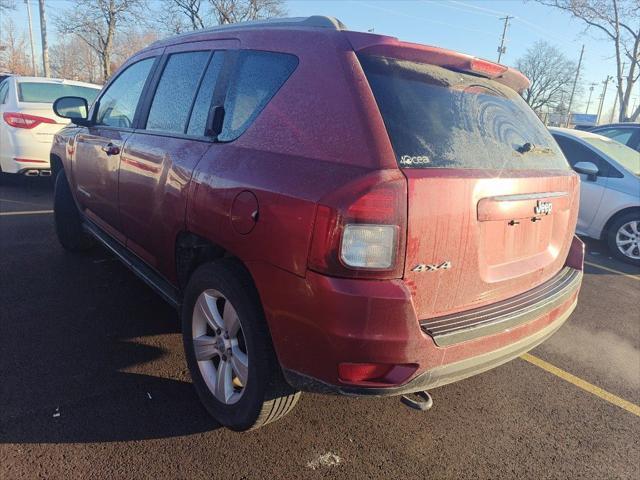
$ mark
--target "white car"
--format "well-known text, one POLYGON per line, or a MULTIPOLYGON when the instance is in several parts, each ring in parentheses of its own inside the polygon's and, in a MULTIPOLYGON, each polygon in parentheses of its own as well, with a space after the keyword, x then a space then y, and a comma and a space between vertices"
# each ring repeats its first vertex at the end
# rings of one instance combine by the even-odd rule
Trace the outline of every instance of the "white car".
POLYGON ((54 134, 70 121, 57 116, 53 111, 52 104, 58 98, 64 96, 76 96, 85 97, 90 105, 102 88, 97 85, 81 82, 57 79, 34 77, 11 76, 4 79, 0 84, 0 172, 35 176, 40 175, 47 176, 51 174, 49 154, 54 134))
POLYGON ((578 234, 604 241, 615 256, 629 263, 640 265, 640 152, 607 137, 584 131, 555 128, 550 128, 551 132, 573 169, 580 174, 581 183, 580 207, 577 228, 578 234))

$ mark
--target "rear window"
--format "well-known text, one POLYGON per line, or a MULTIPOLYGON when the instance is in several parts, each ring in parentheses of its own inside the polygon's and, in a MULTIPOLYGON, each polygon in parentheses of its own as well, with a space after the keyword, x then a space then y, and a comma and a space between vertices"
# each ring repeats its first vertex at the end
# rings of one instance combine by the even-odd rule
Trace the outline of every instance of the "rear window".
POLYGON ((462 168, 519 170, 526 169, 569 169, 570 167, 548 131, 520 96, 510 88, 484 78, 452 71, 433 65, 375 56, 360 56, 361 63, 380 110, 400 167, 405 168, 462 168), (523 154, 518 150, 529 150, 523 154))
POLYGON ((65 96, 75 96, 85 98, 90 105, 93 102, 100 90, 94 88, 72 85, 48 83, 30 82, 20 82, 18 85, 18 96, 20 102, 47 103, 52 103, 58 98, 65 96))

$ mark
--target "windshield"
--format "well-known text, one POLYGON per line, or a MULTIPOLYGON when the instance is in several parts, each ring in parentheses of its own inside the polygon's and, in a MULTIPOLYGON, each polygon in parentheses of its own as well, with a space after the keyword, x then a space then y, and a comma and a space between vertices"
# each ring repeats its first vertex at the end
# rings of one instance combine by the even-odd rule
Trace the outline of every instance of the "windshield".
POLYGON ((64 96, 75 96, 85 98, 90 105, 93 102, 100 90, 96 88, 64 84, 37 82, 20 82, 18 85, 19 102, 48 103, 52 104, 57 99, 64 96))
POLYGON ((616 141, 602 138, 592 137, 584 137, 583 140, 589 144, 607 155, 616 161, 621 165, 634 174, 640 176, 640 153, 631 148, 616 141))
POLYGON ((402 168, 432 168, 437 167, 495 169, 570 169, 569 165, 546 128, 524 101, 515 91, 488 79, 452 71, 437 66, 383 57, 362 55, 360 60, 383 118, 399 164, 402 168))

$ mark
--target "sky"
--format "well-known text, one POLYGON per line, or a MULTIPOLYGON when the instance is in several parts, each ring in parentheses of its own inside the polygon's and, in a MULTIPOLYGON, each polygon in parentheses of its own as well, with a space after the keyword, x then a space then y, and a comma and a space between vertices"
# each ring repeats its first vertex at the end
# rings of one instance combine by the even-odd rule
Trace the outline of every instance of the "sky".
MULTIPOLYGON (((351 30, 362 31, 374 29, 375 33, 395 36, 402 40, 444 47, 495 61, 504 23, 500 18, 506 15, 512 16, 506 38, 506 52, 500 62, 512 66, 537 40, 545 40, 558 48, 568 57, 577 63, 582 45, 585 45, 581 76, 585 88, 583 97, 574 102, 573 112, 585 113, 590 84, 596 83, 588 112, 595 114, 603 82, 607 75, 615 76, 615 61, 613 57, 613 46, 594 30, 585 31, 584 24, 557 10, 542 6, 531 0, 286 0, 286 7, 290 16, 326 15, 337 17, 351 30)), ((46 0, 50 42, 55 44, 56 34, 52 17, 69 5, 68 0, 46 0)), ((17 9, 9 13, 18 28, 28 34, 28 23, 24 0, 16 0, 17 9)), ((40 59, 39 20, 37 0, 29 0, 32 12, 36 55, 40 59)), ((611 81, 608 89, 604 112, 608 114, 615 100, 615 89, 611 81)), ((640 102, 640 84, 630 103, 640 102)), ((164 0, 152 0, 151 7, 156 6, 164 0)))

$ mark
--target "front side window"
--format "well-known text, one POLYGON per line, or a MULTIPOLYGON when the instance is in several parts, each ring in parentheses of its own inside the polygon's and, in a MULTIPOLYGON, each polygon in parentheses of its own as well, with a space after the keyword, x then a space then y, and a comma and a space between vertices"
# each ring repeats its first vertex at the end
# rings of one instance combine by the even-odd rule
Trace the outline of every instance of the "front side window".
POLYGON ((554 135, 555 139, 572 167, 577 163, 582 162, 590 162, 597 166, 599 171, 598 176, 603 177, 616 176, 615 171, 607 161, 606 161, 597 154, 577 141, 562 135, 554 135))
POLYGON ((593 137, 588 137, 583 139, 592 146, 604 153, 619 163, 635 175, 640 175, 640 152, 637 151, 615 140, 614 141, 593 137))
POLYGON ((384 57, 363 55, 359 58, 383 119, 400 167, 405 168, 460 168, 521 170, 570 169, 548 131, 517 92, 492 80, 427 64, 384 57))
POLYGON ((154 62, 156 58, 147 58, 136 63, 130 66, 125 70, 112 82, 104 93, 100 98, 95 122, 99 125, 127 128, 131 128, 133 124, 134 115, 145 84, 154 62))
POLYGON ((146 125, 146 130, 154 130, 184 134, 186 128, 194 98, 203 72, 211 53, 207 51, 196 51, 191 52, 172 54, 169 58, 164 69, 156 90, 149 112, 146 125))
POLYGON ((231 141, 238 137, 247 129, 289 77, 299 63, 297 57, 287 54, 257 51, 241 51, 239 55, 235 71, 230 81, 229 88, 224 104, 225 116, 222 131, 218 137, 219 141, 231 141))

